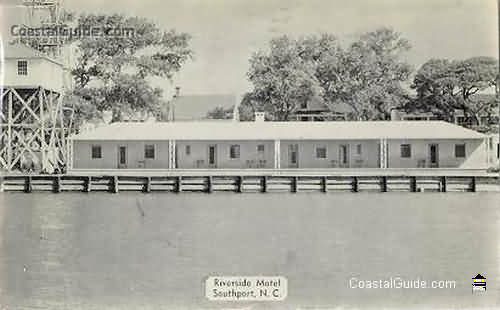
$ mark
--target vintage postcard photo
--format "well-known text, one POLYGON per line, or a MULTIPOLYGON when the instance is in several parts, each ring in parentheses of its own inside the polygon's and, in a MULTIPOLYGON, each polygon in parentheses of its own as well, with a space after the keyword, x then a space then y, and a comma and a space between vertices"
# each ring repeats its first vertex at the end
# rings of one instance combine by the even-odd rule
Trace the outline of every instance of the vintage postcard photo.
POLYGON ((0 310, 35 309, 249 309, 500 309, 499 47, 500 1, 491 0, 91 0, 0 0, 0 310))

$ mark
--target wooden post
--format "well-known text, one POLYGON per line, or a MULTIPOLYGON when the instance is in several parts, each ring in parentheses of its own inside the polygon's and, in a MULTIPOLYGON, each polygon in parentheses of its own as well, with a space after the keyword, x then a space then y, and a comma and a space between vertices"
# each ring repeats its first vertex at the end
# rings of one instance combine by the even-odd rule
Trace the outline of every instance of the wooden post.
POLYGON ((174 140, 169 140, 169 166, 168 168, 172 170, 177 168, 176 157, 176 141, 174 140))
POLYGON ((442 176, 441 179, 441 192, 447 192, 447 181, 446 176, 442 176))
POLYGON ((177 160, 176 156, 177 152, 176 140, 172 140, 172 148, 173 146, 172 153, 172 169, 177 169, 177 160))
POLYGON ((236 183, 236 192, 238 193, 242 193, 243 189, 243 178, 245 177, 241 176, 237 176, 236 183))
POLYGON ((359 182, 358 177, 353 177, 352 184, 352 191, 354 192, 358 192, 359 190, 359 182))
POLYGON ((4 192, 4 177, 0 176, 0 193, 4 192))
POLYGON ((476 176, 472 176, 471 185, 471 190, 472 192, 476 192, 477 191, 476 176))
POLYGON ((60 175, 57 175, 54 179, 54 192, 56 193, 60 193, 61 191, 61 179, 60 175))
POLYGON ((182 176, 176 176, 175 181, 174 192, 178 193, 182 192, 182 176))
POLYGON ((84 181, 83 191, 88 193, 91 192, 92 188, 90 187, 92 187, 92 183, 91 176, 86 176, 88 177, 84 177, 83 183, 84 181))
MULTIPOLYGON (((72 168, 72 153, 71 149, 73 141, 72 141, 70 137, 69 136, 66 142, 66 171, 71 170, 72 168)), ((63 137, 64 139, 64 136, 63 137)))
POLYGON ((293 176, 291 180, 291 191, 292 193, 296 193, 298 189, 298 178, 297 176, 293 176))
POLYGON ((207 185, 206 192, 208 193, 212 193, 213 191, 213 187, 212 176, 207 176, 206 182, 207 180, 207 185))
POLYGON ((40 120, 40 129, 41 155, 42 169, 44 170, 47 168, 46 151, 47 148, 45 138, 45 129, 44 122, 45 124, 44 107, 44 92, 43 88, 39 87, 38 89, 38 93, 40 120))
POLYGON ((151 177, 146 177, 146 181, 145 185, 144 192, 149 193, 151 192, 151 177))
POLYGON ((25 192, 27 193, 31 193, 32 191, 32 178, 31 176, 27 176, 25 180, 25 192))
POLYGON ((275 140, 274 143, 274 169, 281 169, 281 151, 280 140, 275 140))
POLYGON ((173 140, 169 140, 169 158, 168 167, 170 170, 175 169, 175 141, 173 140))
POLYGON ((379 162, 380 168, 384 168, 385 163, 384 146, 383 139, 380 139, 379 142, 379 158, 380 164, 379 162))
POLYGON ((387 139, 381 138, 379 141, 380 149, 379 151, 380 167, 381 168, 383 169, 388 168, 388 154, 387 139))
POLYGON ((328 191, 328 184, 327 182, 328 180, 326 176, 322 176, 324 177, 321 177, 321 190, 323 193, 327 193, 328 191))
POLYGON ((12 168, 13 163, 12 162, 12 119, 13 99, 13 95, 11 90, 8 95, 8 113, 7 126, 8 124, 7 131, 7 138, 8 136, 7 143, 7 171, 10 172, 12 168))
POLYGON ((262 176, 261 183, 261 192, 266 193, 267 191, 267 176, 263 175, 265 176, 262 176))
POLYGON ((382 176, 381 179, 381 192, 387 192, 387 176, 382 176))
POLYGON ((411 176, 410 179, 410 191, 413 192, 417 192, 417 180, 416 176, 411 176))
POLYGON ((112 187, 111 189, 113 193, 119 193, 119 186, 118 175, 117 177, 116 175, 112 177, 112 187))
POLYGON ((384 168, 389 168, 389 152, 387 139, 384 139, 384 153, 385 155, 384 168))

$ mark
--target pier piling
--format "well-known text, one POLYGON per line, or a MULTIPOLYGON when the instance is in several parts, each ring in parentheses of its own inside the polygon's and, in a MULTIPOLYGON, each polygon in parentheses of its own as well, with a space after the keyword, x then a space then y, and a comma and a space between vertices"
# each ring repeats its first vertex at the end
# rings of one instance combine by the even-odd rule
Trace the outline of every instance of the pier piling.
POLYGON ((387 192, 387 176, 382 176, 381 179, 381 192, 387 192))
POLYGON ((27 193, 31 193, 32 191, 32 178, 31 176, 27 176, 25 180, 25 192, 27 193))
POLYGON ((54 193, 60 193, 61 191, 61 178, 59 175, 54 178, 54 183, 53 185, 54 189, 54 193))
POLYGON ((352 180, 352 191, 356 193, 359 192, 359 182, 358 177, 353 177, 352 180))
POLYGON ((413 177, 410 177, 410 191, 413 192, 417 192, 417 178, 415 176, 411 176, 413 177))
POLYGON ((447 192, 447 180, 446 176, 442 176, 441 179, 441 192, 447 192))
POLYGON ((321 177, 321 190, 323 193, 327 193, 328 191, 328 180, 326 176, 322 176, 324 177, 321 177))
POLYGON ((261 181, 261 192, 266 193, 267 191, 267 176, 262 176, 261 181))

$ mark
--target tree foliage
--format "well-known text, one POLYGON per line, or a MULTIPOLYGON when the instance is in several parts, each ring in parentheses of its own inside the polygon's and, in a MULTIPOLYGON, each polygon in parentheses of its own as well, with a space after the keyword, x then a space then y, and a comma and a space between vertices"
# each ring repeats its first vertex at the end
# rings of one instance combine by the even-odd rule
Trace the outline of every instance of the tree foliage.
POLYGON ((444 119, 452 120, 455 110, 462 110, 467 118, 471 120, 477 125, 481 125, 480 114, 491 114, 492 110, 497 104, 495 100, 484 100, 474 95, 489 88, 495 87, 498 74, 498 64, 496 59, 489 57, 475 57, 463 60, 432 59, 422 65, 415 76, 412 87, 417 91, 417 99, 411 103, 410 108, 414 109, 433 110, 439 112, 444 119))
POLYGON ((88 28, 95 27, 118 29, 133 29, 133 35, 86 37, 79 38, 77 43, 78 55, 75 68, 71 71, 76 85, 75 94, 83 94, 92 97, 92 101, 99 111, 113 110, 113 121, 120 121, 125 113, 142 112, 157 113, 164 102, 161 98, 163 90, 151 86, 150 78, 156 77, 170 79, 193 54, 188 45, 190 35, 183 33, 178 33, 174 30, 166 31, 161 30, 157 25, 143 18, 135 17, 128 17, 118 14, 111 15, 99 14, 83 15, 78 16, 76 27, 88 28))
MULTIPOLYGON (((266 53, 261 51, 254 54, 250 61, 250 69, 247 76, 254 86, 252 97, 262 103, 263 107, 275 120, 286 121, 302 104, 306 103, 315 96, 322 96, 322 91, 315 76, 315 67, 312 62, 307 60, 306 52, 304 49, 304 58, 300 56, 300 49, 299 45, 301 42, 293 40, 287 36, 284 36, 270 40, 270 52, 266 53)), ((314 41, 315 37, 310 39, 314 41)))
MULTIPOLYGON (((254 88, 249 95, 260 110, 266 111, 270 118, 276 120, 288 120, 292 114, 312 101, 325 103, 332 111, 340 101, 352 107, 352 119, 384 119, 389 115, 391 107, 399 105, 406 99, 407 95, 400 83, 407 81, 412 71, 412 67, 402 60, 402 54, 410 49, 410 44, 398 33, 387 27, 362 35, 345 48, 336 37, 330 34, 314 35, 295 39, 285 36, 275 38, 270 41, 269 51, 260 51, 254 54, 250 60, 250 68, 247 75, 254 88)), ((248 102, 242 102, 242 107, 253 106, 248 102)))

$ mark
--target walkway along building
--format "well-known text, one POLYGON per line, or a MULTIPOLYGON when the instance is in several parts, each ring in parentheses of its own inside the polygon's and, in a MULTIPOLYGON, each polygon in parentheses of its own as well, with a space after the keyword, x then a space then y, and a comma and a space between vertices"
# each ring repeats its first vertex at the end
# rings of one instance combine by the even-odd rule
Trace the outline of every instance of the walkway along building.
POLYGON ((487 136, 453 124, 440 121, 415 121, 335 122, 261 122, 181 122, 159 123, 116 123, 71 137, 68 149, 70 161, 68 170, 89 169, 226 169, 355 168, 487 168, 490 156, 487 136))

